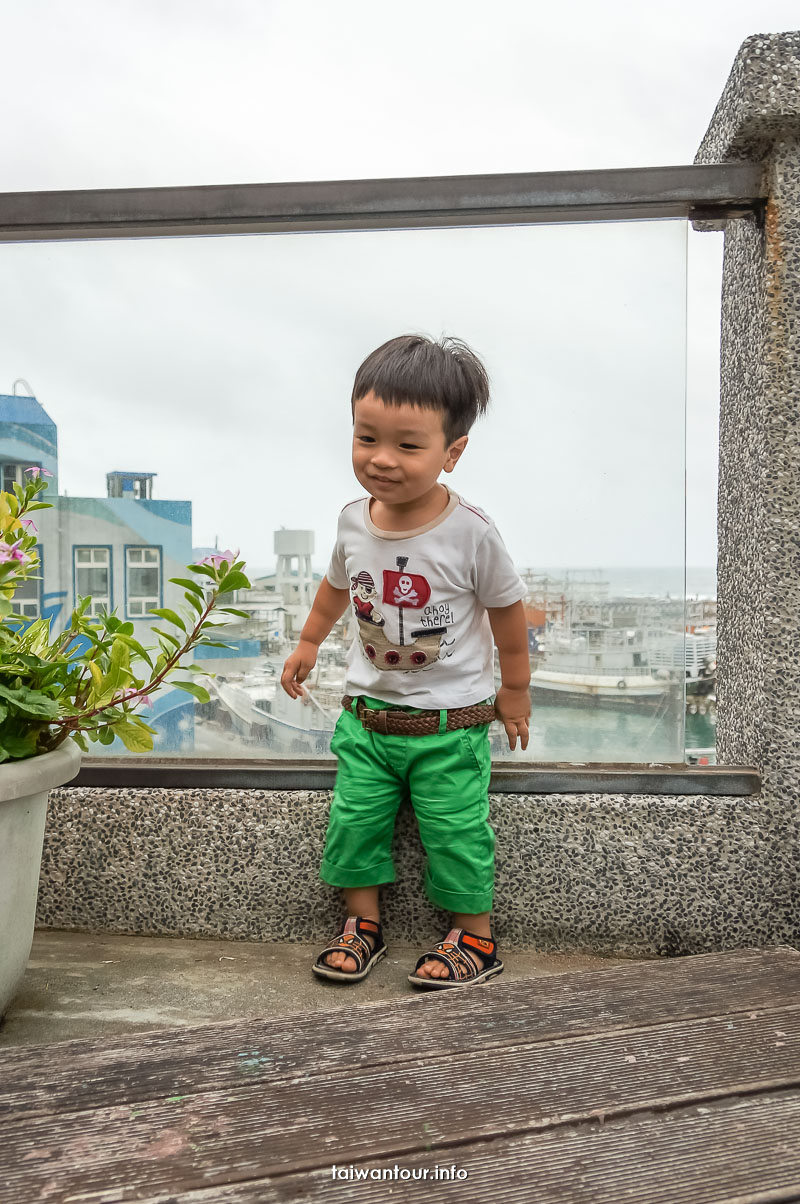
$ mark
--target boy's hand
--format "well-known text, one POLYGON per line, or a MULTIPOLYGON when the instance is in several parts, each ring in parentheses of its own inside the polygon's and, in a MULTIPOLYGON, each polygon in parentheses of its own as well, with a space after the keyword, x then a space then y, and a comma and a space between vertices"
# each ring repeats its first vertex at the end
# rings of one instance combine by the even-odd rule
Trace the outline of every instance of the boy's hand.
POLYGON ((293 698, 301 697, 305 693, 301 684, 307 677, 316 662, 318 650, 317 646, 306 640, 301 639, 296 648, 285 661, 280 681, 282 687, 289 696, 293 698))
POLYGON ((515 750, 518 735, 522 751, 527 748, 529 737, 530 695, 528 689, 513 689, 501 686, 497 693, 495 701, 495 709, 497 716, 503 724, 509 741, 510 750, 515 750))

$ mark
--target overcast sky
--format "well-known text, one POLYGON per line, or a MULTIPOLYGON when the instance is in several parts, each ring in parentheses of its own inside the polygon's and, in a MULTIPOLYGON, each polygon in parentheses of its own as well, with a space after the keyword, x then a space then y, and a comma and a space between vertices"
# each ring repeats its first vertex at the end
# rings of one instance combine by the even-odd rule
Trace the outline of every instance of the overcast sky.
MULTIPOLYGON (((688 353, 688 563, 711 564, 715 558, 719 289, 722 235, 687 233, 683 223, 315 235, 0 247, 0 393, 25 376, 59 428, 61 489, 73 496, 102 496, 106 470, 156 471, 155 496, 194 501, 194 543, 239 547, 253 567, 271 563, 273 528, 310 525, 317 531, 317 562, 324 568, 339 506, 359 492, 348 465, 348 401, 354 370, 376 343, 409 329, 466 337, 486 359, 494 387, 494 412, 479 425, 451 484, 495 517, 519 565, 675 564, 682 555, 682 420, 684 355, 688 353), (682 310, 688 247, 688 340, 682 310)), ((233 0, 29 1, 24 7, 2 0, 5 118, 0 129, 0 191, 233 183, 691 164, 743 38, 798 26, 796 4, 730 2, 722 14, 698 5, 477 3, 329 4, 233 0)))

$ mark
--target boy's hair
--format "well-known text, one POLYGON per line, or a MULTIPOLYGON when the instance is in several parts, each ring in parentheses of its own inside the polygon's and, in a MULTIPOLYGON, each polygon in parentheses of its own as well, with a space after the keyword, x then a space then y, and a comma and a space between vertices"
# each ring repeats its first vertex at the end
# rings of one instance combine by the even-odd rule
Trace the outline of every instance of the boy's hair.
POLYGON ((379 347, 366 358, 357 371, 350 406, 371 392, 388 406, 408 403, 440 412, 447 446, 468 432, 478 416, 486 411, 489 401, 489 379, 484 365, 466 343, 454 337, 443 336, 438 342, 417 333, 393 338, 379 347))

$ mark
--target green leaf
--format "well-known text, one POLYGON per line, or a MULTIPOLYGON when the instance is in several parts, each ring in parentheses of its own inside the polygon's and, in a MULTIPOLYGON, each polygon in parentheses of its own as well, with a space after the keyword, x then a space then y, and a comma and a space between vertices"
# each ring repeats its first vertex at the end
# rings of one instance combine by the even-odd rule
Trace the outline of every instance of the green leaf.
POLYGON ((70 737, 84 752, 88 752, 88 745, 82 733, 78 732, 71 732, 70 737))
POLYGON ((3 759, 13 759, 20 760, 35 756, 37 751, 37 731, 31 729, 21 734, 0 731, 0 750, 4 751, 6 755, 3 759))
POLYGON ((136 651, 141 658, 145 660, 151 669, 154 667, 146 649, 134 639, 127 635, 123 635, 120 631, 117 635, 116 639, 125 643, 136 651))
POLYGON ((169 641, 176 648, 180 648, 182 643, 173 635, 154 626, 152 630, 169 641))
POLYGON ((242 573, 238 571, 232 570, 225 575, 219 582, 218 589, 220 593, 225 593, 244 588, 250 588, 250 583, 247 577, 242 573))
POLYGON ((202 602, 193 594, 186 593, 185 597, 187 601, 196 611, 198 615, 202 617, 206 609, 202 602))
POLYGON ((226 648, 232 650, 238 650, 236 646, 210 640, 206 637, 201 637, 201 639, 197 641, 198 645, 204 645, 213 647, 226 648))
POLYGON ((184 622, 176 612, 167 608, 154 608, 146 612, 161 618, 164 618, 178 626, 186 633, 186 628, 184 622))
POLYGON ((16 710, 25 715, 35 718, 48 719, 59 717, 59 704, 40 691, 23 686, 17 689, 13 689, 0 685, 0 696, 10 702, 16 710))
POLYGON ((130 660, 130 656, 126 640, 116 637, 112 645, 111 652, 111 664, 125 670, 129 669, 130 660))
POLYGON ((216 608, 216 613, 220 613, 229 614, 240 617, 244 619, 250 619, 252 616, 248 613, 234 608, 226 607, 221 608, 216 608))
POLYGON ((216 581, 216 574, 212 568, 208 565, 197 564, 188 566, 191 570, 205 575, 209 577, 214 581, 216 581))
POLYGON ((147 730, 143 730, 138 724, 121 722, 114 725, 114 733, 121 739, 128 751, 135 752, 143 752, 152 750, 153 742, 147 730))
POLYGON ((132 722, 143 730, 153 734, 157 734, 157 729, 153 727, 148 726, 140 716, 132 716, 132 722))
POLYGON ((202 598, 206 596, 203 588, 200 584, 189 579, 181 578, 173 578, 168 581, 183 586, 191 590, 202 598))
POLYGON ((204 688, 193 682, 181 681, 170 681, 171 685, 184 690, 191 694, 204 704, 210 702, 210 695, 204 688))

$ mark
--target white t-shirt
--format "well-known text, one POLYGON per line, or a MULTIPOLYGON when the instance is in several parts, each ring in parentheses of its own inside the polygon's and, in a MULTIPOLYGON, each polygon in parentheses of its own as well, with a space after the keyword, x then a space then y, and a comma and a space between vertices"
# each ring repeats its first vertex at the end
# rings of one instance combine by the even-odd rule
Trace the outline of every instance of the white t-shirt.
POLYGON ((509 606, 527 596, 526 589, 491 518, 450 490, 447 508, 430 523, 406 532, 388 532, 376 527, 369 516, 369 496, 346 505, 339 516, 337 540, 326 576, 333 588, 349 589, 357 633, 347 657, 346 693, 368 695, 387 702, 426 709, 452 708, 481 702, 494 694, 493 641, 486 608, 509 606))

